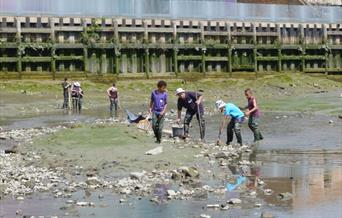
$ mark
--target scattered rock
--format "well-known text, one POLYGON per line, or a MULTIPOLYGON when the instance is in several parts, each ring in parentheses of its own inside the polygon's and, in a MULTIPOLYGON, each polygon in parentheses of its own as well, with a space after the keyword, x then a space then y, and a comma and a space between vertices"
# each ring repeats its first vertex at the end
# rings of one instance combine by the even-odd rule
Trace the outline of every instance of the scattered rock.
POLYGON ((333 124, 335 122, 333 120, 329 120, 329 124, 333 124))
POLYGON ((20 196, 15 199, 19 201, 25 200, 24 199, 24 197, 20 196))
POLYGON ((264 192, 265 195, 272 195, 273 191, 270 189, 265 189, 264 192))
POLYGON ((242 203, 241 199, 237 198, 233 198, 228 201, 226 202, 229 204, 236 205, 237 204, 241 204, 242 203))
POLYGON ((220 209, 223 210, 228 210, 229 209, 229 205, 227 204, 221 204, 220 209))
POLYGON ((173 197, 177 195, 177 193, 173 190, 167 190, 167 195, 172 198, 173 197))
POLYGON ((146 152, 145 154, 148 155, 157 155, 163 152, 163 147, 161 146, 159 146, 155 148, 146 152))
POLYGON ((200 218, 211 218, 211 216, 209 215, 204 214, 200 214, 200 218))
POLYGON ((16 215, 23 215, 23 213, 21 209, 17 209, 19 210, 16 210, 16 215))
POLYGON ((284 192, 286 193, 280 193, 278 196, 283 200, 288 200, 292 198, 293 196, 293 194, 288 192, 284 192))
POLYGON ((124 199, 120 199, 119 202, 122 203, 126 202, 126 200, 124 199))
POLYGON ((261 215, 261 218, 274 218, 274 217, 271 213, 267 212, 263 212, 261 215))
POLYGON ((216 209, 220 208, 220 205, 218 204, 209 204, 205 207, 212 209, 216 209))
POLYGON ((130 173, 131 180, 132 179, 141 180, 141 179, 145 174, 147 172, 144 171, 142 172, 134 172, 130 173))
POLYGON ((86 184, 89 185, 96 185, 94 186, 99 185, 101 184, 101 181, 96 177, 90 177, 86 180, 86 184))
POLYGON ((260 203, 255 203, 255 205, 253 206, 257 207, 261 207, 263 205, 260 203))
POLYGON ((199 173, 195 167, 187 167, 183 166, 185 167, 180 167, 179 169, 185 176, 186 177, 197 178, 199 177, 199 173))
POLYGON ((88 206, 94 206, 96 205, 92 202, 77 202, 76 205, 79 206, 85 207, 88 206))

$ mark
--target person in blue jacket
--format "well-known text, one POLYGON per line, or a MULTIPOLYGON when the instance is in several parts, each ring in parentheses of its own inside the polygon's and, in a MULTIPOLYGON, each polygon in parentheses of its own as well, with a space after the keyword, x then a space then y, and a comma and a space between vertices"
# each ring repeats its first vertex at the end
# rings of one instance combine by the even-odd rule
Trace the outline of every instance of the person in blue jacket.
POLYGON ((237 139, 238 145, 239 143, 242 147, 242 139, 240 126, 244 120, 244 113, 235 105, 231 103, 226 103, 221 100, 217 100, 215 104, 216 104, 216 108, 220 110, 221 113, 223 113, 224 117, 222 121, 220 126, 219 133, 217 141, 217 144, 220 144, 220 139, 222 131, 225 126, 227 125, 227 139, 226 145, 229 145, 233 140, 233 132, 235 132, 235 135, 237 139), (226 125, 229 120, 230 117, 230 122, 226 125))

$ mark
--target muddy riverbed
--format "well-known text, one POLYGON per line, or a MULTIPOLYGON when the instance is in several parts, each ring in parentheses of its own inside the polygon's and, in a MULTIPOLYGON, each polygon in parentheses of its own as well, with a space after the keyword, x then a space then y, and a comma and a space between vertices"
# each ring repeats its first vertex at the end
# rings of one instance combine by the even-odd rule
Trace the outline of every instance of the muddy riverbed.
MULTIPOLYGON (((342 217, 342 187, 342 120, 338 116, 341 110, 342 102, 339 89, 322 89, 326 91, 322 92, 311 91, 305 94, 295 90, 291 91, 302 94, 286 96, 282 89, 270 94, 284 96, 292 107, 275 97, 267 97, 262 118, 260 127, 265 139, 256 145, 252 144, 252 135, 245 122, 242 131, 245 146, 242 150, 238 146, 228 147, 215 147, 213 143, 217 135, 218 123, 220 117, 210 103, 215 95, 207 92, 210 96, 206 100, 207 112, 207 144, 199 144, 195 142, 185 143, 165 136, 161 145, 163 149, 162 153, 155 155, 145 155, 146 151, 156 148, 152 135, 126 124, 123 111, 119 121, 109 119, 105 98, 96 101, 98 93, 91 97, 95 101, 87 106, 81 115, 68 114, 59 109, 59 102, 49 100, 50 109, 32 113, 25 113, 15 116, 5 112, 11 107, 21 111, 29 102, 19 103, 13 100, 13 96, 22 95, 8 91, 2 95, 0 107, 2 116, 0 150, 9 149, 15 145, 15 153, 1 154, 1 173, 8 175, 15 175, 26 188, 35 189, 27 182, 33 182, 37 191, 17 190, 7 194, 9 185, 1 183, 0 217, 44 216, 71 217, 244 217, 259 217, 269 215, 276 217, 342 217), (234 184, 242 173, 246 180, 229 192, 226 187, 228 183, 234 184), (22 175, 28 172, 37 174, 40 186, 40 190, 36 187, 38 183, 22 175), (14 166, 12 174, 5 170, 14 166), (127 181, 135 185, 126 185, 127 181)), ((135 112, 145 111, 146 103, 133 98, 128 107, 135 112)), ((194 139, 198 138, 197 122, 193 121, 191 132, 194 139)), ((175 115, 169 112, 166 129, 170 128, 175 115)), ((227 94, 241 104, 246 100, 227 94)), ((33 107, 39 107, 40 99, 31 101, 33 107)), ((12 182, 14 188, 18 179, 14 178, 5 182, 12 182)))

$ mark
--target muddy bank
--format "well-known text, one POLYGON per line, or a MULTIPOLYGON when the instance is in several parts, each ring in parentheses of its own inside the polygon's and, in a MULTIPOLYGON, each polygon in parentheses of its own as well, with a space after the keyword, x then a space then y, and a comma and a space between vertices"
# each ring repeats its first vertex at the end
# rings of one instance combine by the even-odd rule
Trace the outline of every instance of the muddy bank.
MULTIPOLYGON (((196 90, 199 86, 204 87, 207 122, 207 144, 200 144, 193 141, 186 143, 165 136, 161 146, 154 144, 153 135, 126 124, 123 112, 120 120, 108 119, 107 100, 102 91, 108 86, 84 82, 89 91, 89 100, 82 115, 65 114, 58 107, 56 100, 43 97, 40 88, 46 87, 46 82, 42 82, 25 93, 17 93, 17 88, 6 82, 5 98, 1 98, 0 108, 2 113, 6 111, 3 121, 0 144, 0 149, 6 146, 17 145, 14 153, 6 154, 2 153, 0 157, 2 177, 0 207, 0 216, 9 217, 27 215, 99 217, 113 216, 113 211, 120 217, 196 217, 208 215, 212 217, 258 217, 267 212, 277 217, 310 217, 314 215, 334 217, 341 213, 339 207, 342 197, 341 141, 342 123, 340 117, 340 84, 325 80, 317 82, 304 75, 282 75, 266 77, 261 80, 251 81, 238 79, 228 80, 186 82, 179 80, 170 81, 169 91, 179 86, 196 90), (214 146, 213 142, 216 138, 219 118, 211 102, 220 97, 244 105, 246 101, 242 91, 247 86, 255 88, 263 113, 260 127, 266 139, 256 145, 252 144, 252 134, 245 123, 242 128, 245 147, 214 146), (30 112, 15 116, 16 110, 26 111, 27 104, 33 108, 51 104, 51 109, 34 113, 30 112), (246 179, 229 192, 228 184, 237 184, 241 174, 246 179), (26 101, 27 93, 33 96, 32 102, 26 101), (151 149, 155 149, 156 155, 146 155, 151 149), (21 103, 14 99, 24 99, 21 103)), ((147 107, 148 93, 155 86, 154 82, 140 83, 122 83, 120 88, 127 93, 122 103, 135 112, 144 112, 147 107)), ((193 140, 198 138, 197 124, 195 120, 191 129, 193 140)), ((166 125, 166 129, 170 128, 175 115, 168 112, 166 125)), ((58 93, 59 89, 51 81, 49 93, 58 93)), ((175 97, 170 93, 170 109, 175 107, 175 97)), ((23 83, 21 87, 29 86, 23 83)))

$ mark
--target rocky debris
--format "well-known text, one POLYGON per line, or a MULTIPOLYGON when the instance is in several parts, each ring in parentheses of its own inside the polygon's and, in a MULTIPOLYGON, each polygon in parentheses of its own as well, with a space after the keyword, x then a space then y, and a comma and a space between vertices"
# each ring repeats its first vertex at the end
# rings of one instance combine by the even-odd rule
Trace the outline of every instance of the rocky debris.
POLYGON ((161 146, 159 146, 155 148, 146 152, 145 154, 148 155, 157 155, 163 152, 163 147, 161 146))
POLYGON ((19 210, 16 210, 16 215, 22 216, 23 215, 23 211, 21 209, 17 209, 19 210))
POLYGON ((255 203, 255 205, 253 206, 257 207, 261 207, 263 205, 260 203, 255 203))
POLYGON ((333 124, 335 122, 333 120, 329 120, 329 124, 333 124))
POLYGON ((229 205, 227 204, 221 204, 220 207, 221 210, 228 210, 229 209, 229 205))
POLYGON ((59 185, 65 181, 61 178, 63 174, 63 168, 52 169, 48 169, 44 167, 36 167, 31 164, 27 164, 33 162, 40 157, 33 153, 28 153, 24 156, 17 154, 0 154, 0 162, 3 163, 0 169, 0 181, 2 181, 2 186, 3 194, 6 195, 22 196, 36 192, 42 192, 50 190, 54 187, 59 185))
POLYGON ((16 200, 21 201, 25 200, 24 199, 24 197, 20 196, 16 198, 16 200))
POLYGON ((283 200, 288 200, 292 198, 293 196, 293 194, 288 192, 286 192, 278 194, 278 197, 283 200))
POLYGON ((271 213, 267 212, 263 212, 261 215, 261 218, 274 218, 274 217, 271 213))
POLYGON ((88 186, 91 187, 98 187, 103 183, 98 178, 94 176, 95 177, 91 177, 87 178, 87 180, 85 181, 88 186))
POLYGON ((144 171, 142 172, 134 172, 130 173, 130 178, 133 179, 140 180, 144 177, 142 176, 145 176, 146 172, 144 171))
POLYGON ((229 200, 226 202, 229 204, 235 205, 243 203, 242 202, 242 200, 238 198, 233 198, 229 200))
POLYGON ((197 169, 194 167, 190 167, 182 166, 184 167, 180 167, 179 170, 183 175, 185 178, 188 177, 193 178, 197 178, 199 177, 199 173, 197 169))
POLYGON ((265 184, 264 180, 263 182, 259 177, 257 180, 258 185, 260 186, 264 186, 265 184))
POLYGON ((34 138, 48 134, 51 134, 56 132, 60 130, 66 128, 62 126, 58 126, 56 127, 51 128, 49 127, 33 128, 25 129, 15 129, 7 131, 4 131, 0 132, 0 137, 3 138, 10 139, 14 139, 18 142, 29 142, 33 140, 34 138))
POLYGON ((96 205, 92 202, 76 202, 77 207, 78 206, 85 207, 90 207, 90 206, 94 207, 96 205))
POLYGON ((127 201, 124 199, 120 199, 119 202, 121 203, 125 203, 127 201))
POLYGON ((264 189, 264 191, 263 189, 264 195, 272 195, 273 194, 273 190, 269 189, 264 189))
POLYGON ((206 207, 209 209, 219 209, 220 207, 220 205, 218 204, 208 204, 206 207))
POLYGON ((177 193, 173 190, 167 190, 167 194, 168 198, 172 199, 173 198, 177 196, 177 193))
POLYGON ((200 218, 211 218, 211 216, 209 215, 204 214, 200 214, 200 218))

